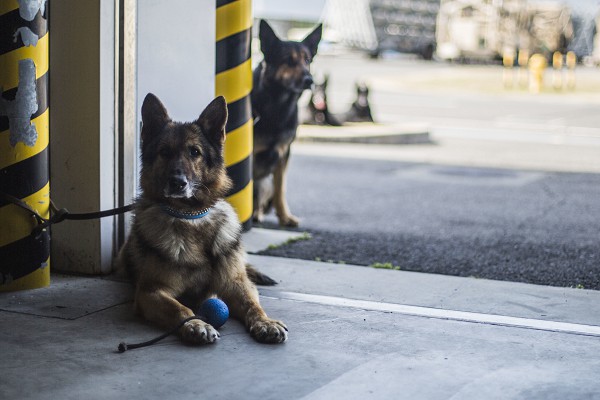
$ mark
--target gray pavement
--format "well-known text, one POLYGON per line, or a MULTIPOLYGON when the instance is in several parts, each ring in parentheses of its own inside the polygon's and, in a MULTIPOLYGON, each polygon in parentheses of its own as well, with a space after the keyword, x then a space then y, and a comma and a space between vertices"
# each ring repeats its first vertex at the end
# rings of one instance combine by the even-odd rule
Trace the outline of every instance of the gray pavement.
MULTIPOLYGON (((600 398, 600 358, 600 292, 424 274, 251 255, 248 261, 280 282, 276 287, 261 288, 261 301, 269 314, 285 321, 290 329, 289 341, 282 345, 262 345, 252 341, 240 323, 230 320, 220 329, 221 339, 215 344, 196 348, 181 344, 174 336, 150 347, 117 354, 116 347, 120 341, 143 341, 161 332, 133 315, 128 284, 108 279, 53 275, 51 287, 32 291, 0 294, 0 355, 0 399, 168 399, 172 398, 273 399, 584 399, 600 398)), ((298 234, 254 230, 244 238, 256 252, 270 244, 279 244, 298 234)))
MULTIPOLYGON (((600 289, 600 272, 598 238, 600 207, 600 174, 587 172, 567 173, 556 170, 594 171, 598 162, 599 147, 559 146, 536 144, 536 151, 524 156, 528 149, 522 146, 501 142, 450 141, 444 138, 434 145, 394 146, 323 144, 294 144, 289 171, 287 192, 291 210, 301 219, 300 229, 310 232, 312 239, 268 250, 266 255, 357 264, 389 263, 404 270, 515 281, 558 286, 600 289), (535 170, 521 168, 526 164, 539 167, 535 170), (557 164, 555 156, 568 161, 557 164), (502 169, 485 165, 503 165, 502 169)), ((275 216, 268 214, 266 221, 273 224, 275 216)))
POLYGON ((344 126, 339 127, 308 125, 301 125, 298 130, 297 142, 336 143, 388 144, 398 145, 411 144, 422 144, 431 143, 430 132, 430 128, 425 124, 395 124, 349 123, 344 126))

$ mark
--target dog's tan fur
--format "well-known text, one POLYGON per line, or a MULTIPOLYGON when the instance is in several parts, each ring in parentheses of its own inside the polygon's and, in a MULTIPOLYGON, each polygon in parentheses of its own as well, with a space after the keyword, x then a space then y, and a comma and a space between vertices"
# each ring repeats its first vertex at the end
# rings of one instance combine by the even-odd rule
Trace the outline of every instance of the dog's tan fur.
MULTIPOLYGON (((134 302, 136 311, 146 319, 168 330, 195 313, 191 310, 198 307, 204 299, 215 295, 223 299, 230 309, 230 315, 244 323, 250 333, 258 342, 281 343, 287 339, 287 329, 283 323, 269 318, 259 303, 258 292, 250 278, 261 273, 251 268, 247 269, 245 253, 241 244, 241 228, 234 210, 223 198, 231 184, 226 174, 222 155, 227 111, 224 99, 219 97, 209 104, 199 118, 191 123, 172 122, 162 104, 153 94, 148 94, 142 107, 142 161, 141 182, 142 194, 137 202, 130 235, 117 260, 118 267, 127 270, 132 277, 135 288, 134 302), (174 217, 164 211, 165 205, 180 212, 193 212, 210 207, 209 213, 200 219, 186 219, 174 217)), ((188 343, 213 343, 220 335, 213 326, 199 320, 193 320, 186 323, 179 331, 181 338, 188 343)))

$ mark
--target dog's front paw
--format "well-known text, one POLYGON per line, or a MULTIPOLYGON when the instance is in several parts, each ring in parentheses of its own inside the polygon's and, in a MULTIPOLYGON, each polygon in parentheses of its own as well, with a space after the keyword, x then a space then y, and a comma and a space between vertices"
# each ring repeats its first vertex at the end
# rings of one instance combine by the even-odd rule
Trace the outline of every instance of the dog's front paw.
POLYGON ((288 330, 286 326, 283 322, 266 318, 268 319, 259 320, 253 323, 249 328, 250 333, 253 338, 259 342, 264 343, 284 343, 287 339, 287 332, 288 330))
POLYGON ((180 329, 180 333, 182 340, 188 343, 193 344, 200 344, 213 343, 220 338, 220 334, 215 328, 208 324, 200 320, 192 320, 184 324, 180 329))
POLYGON ((279 218, 279 223, 281 226, 290 227, 298 227, 300 220, 296 217, 291 214, 289 214, 279 218))

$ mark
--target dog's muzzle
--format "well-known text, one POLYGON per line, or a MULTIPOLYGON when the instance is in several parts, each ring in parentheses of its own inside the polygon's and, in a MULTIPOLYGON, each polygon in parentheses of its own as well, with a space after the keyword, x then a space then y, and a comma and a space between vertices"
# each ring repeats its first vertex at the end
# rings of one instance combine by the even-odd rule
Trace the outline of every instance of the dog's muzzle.
POLYGON ((187 197, 188 187, 188 182, 187 178, 183 175, 174 175, 169 178, 167 185, 165 189, 165 195, 168 197, 187 197))
POLYGON ((314 82, 312 76, 308 75, 306 75, 303 77, 302 84, 303 89, 310 89, 312 86, 314 82))

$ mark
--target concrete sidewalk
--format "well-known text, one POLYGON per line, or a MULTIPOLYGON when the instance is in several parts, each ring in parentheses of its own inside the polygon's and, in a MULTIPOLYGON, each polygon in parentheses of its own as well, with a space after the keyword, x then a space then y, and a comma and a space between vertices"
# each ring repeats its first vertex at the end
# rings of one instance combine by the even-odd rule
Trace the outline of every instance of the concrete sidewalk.
MULTIPOLYGON (((128 284, 105 279, 53 275, 52 287, 25 292, 0 293, 0 355, 0 399, 168 399, 172 398, 261 399, 586 399, 600 398, 600 292, 461 278, 251 255, 251 263, 280 282, 276 287, 261 288, 261 301, 270 316, 284 320, 290 329, 289 341, 282 345, 261 345, 252 340, 238 321, 229 320, 220 330, 222 339, 214 345, 190 348, 172 336, 153 346, 117 354, 117 343, 148 340, 161 332, 133 315, 128 284)), ((254 229, 244 239, 251 251, 284 242, 295 234, 254 229)))
POLYGON ((313 125, 299 125, 297 133, 297 140, 301 142, 336 143, 386 144, 422 144, 431 142, 429 125, 422 123, 401 123, 389 124, 367 123, 347 123, 346 125, 338 127, 313 125))

